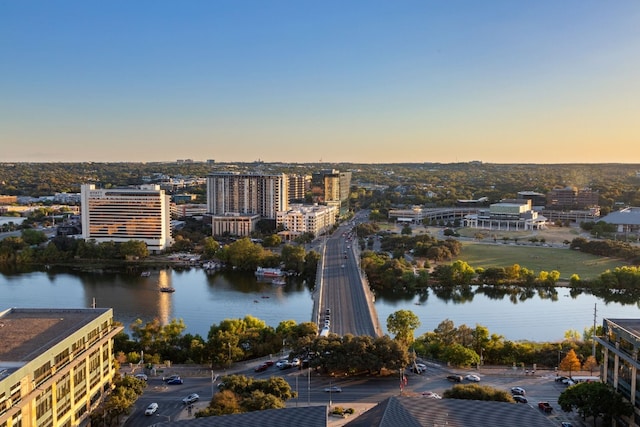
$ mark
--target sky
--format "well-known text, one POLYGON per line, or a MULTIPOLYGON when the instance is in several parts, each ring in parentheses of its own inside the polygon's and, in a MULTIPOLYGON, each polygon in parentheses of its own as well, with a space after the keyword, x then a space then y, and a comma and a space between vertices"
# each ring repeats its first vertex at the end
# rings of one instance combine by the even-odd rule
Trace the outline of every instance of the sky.
POLYGON ((22 1, 0 0, 0 162, 148 162, 184 160, 225 162, 344 162, 369 163, 482 161, 492 163, 640 163, 640 3, 636 0, 503 0, 337 1, 199 0, 22 1))

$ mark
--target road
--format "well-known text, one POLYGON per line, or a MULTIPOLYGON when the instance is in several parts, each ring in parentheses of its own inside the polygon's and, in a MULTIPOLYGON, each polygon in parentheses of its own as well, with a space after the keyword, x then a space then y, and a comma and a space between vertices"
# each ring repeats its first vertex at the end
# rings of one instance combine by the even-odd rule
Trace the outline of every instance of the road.
MULTIPOLYGON (((536 410, 538 401, 548 401, 554 409, 548 416, 557 426, 562 421, 569 421, 575 426, 586 426, 575 413, 563 413, 557 403, 558 396, 565 389, 564 385, 555 382, 553 372, 525 375, 522 371, 507 369, 495 371, 481 370, 452 370, 436 364, 428 364, 427 371, 422 374, 407 373, 408 382, 401 393, 399 378, 352 377, 332 378, 316 375, 310 370, 279 370, 274 366, 264 372, 256 373, 252 369, 261 362, 239 366, 232 373, 250 376, 259 379, 266 379, 272 376, 281 376, 287 380, 293 390, 298 392, 298 397, 287 401, 287 407, 327 405, 359 408, 358 412, 369 408, 389 397, 403 395, 421 395, 425 390, 441 394, 454 385, 446 379, 447 374, 456 373, 464 376, 469 373, 478 374, 482 380, 479 384, 505 390, 515 386, 524 387, 529 404, 536 410), (339 393, 325 393, 324 389, 331 386, 338 386, 343 390, 339 393)), ((186 377, 183 385, 165 386, 160 377, 149 378, 148 387, 135 405, 124 426, 129 427, 147 427, 163 421, 193 418, 196 411, 207 406, 212 396, 217 390, 218 379, 214 385, 209 377, 186 377), (200 399, 190 413, 180 400, 193 392, 200 394, 200 399), (153 416, 144 416, 144 410, 152 401, 160 405, 157 414, 153 416)))
POLYGON ((380 334, 376 326, 378 321, 371 295, 364 289, 369 285, 362 278, 360 274, 358 253, 353 245, 358 245, 357 238, 351 232, 352 222, 340 226, 338 230, 326 239, 323 255, 322 287, 319 308, 319 327, 323 328, 326 310, 330 310, 330 331, 339 335, 351 334, 356 336, 365 335, 376 337, 380 334))

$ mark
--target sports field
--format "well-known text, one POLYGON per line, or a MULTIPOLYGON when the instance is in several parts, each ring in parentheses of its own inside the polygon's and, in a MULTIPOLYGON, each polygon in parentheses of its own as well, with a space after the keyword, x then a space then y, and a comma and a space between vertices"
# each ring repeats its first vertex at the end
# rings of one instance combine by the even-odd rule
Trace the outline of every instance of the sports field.
POLYGON ((619 260, 599 257, 564 248, 555 248, 525 245, 505 244, 499 242, 494 244, 471 242, 463 242, 463 248, 460 256, 455 258, 466 262, 474 268, 483 267, 505 267, 516 264, 534 271, 536 275, 542 270, 547 271, 556 270, 560 272, 561 280, 568 280, 573 273, 577 274, 582 279, 593 279, 606 270, 629 264, 619 260))

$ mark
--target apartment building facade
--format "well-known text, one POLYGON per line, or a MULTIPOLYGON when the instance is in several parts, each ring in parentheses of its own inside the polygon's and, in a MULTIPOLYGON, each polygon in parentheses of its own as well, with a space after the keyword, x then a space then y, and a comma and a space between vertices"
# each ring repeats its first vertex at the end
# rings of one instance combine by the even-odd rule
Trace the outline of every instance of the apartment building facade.
POLYGON ((288 182, 287 175, 281 174, 267 175, 263 174, 228 172, 207 174, 207 210, 212 222, 213 232, 216 236, 216 230, 237 230, 243 234, 231 233, 238 235, 245 236, 255 229, 256 217, 276 221, 278 211, 288 210, 288 182), (248 223, 250 229, 245 228, 248 223))
POLYGON ((95 409, 109 392, 115 372, 113 361, 113 339, 123 328, 114 326, 112 309, 25 309, 13 308, 0 312, 0 391, 0 427, 34 426, 41 427, 67 427, 88 425, 90 412, 95 409))
POLYGON ((150 251, 161 251, 172 244, 171 230, 170 197, 157 185, 144 185, 134 188, 96 189, 94 184, 86 184, 81 187, 82 238, 102 242, 112 241, 118 243, 134 240, 144 241, 150 251))
POLYGON ((295 204, 290 206, 290 210, 278 212, 276 225, 284 229, 284 233, 289 240, 305 233, 312 233, 315 237, 319 236, 328 230, 335 224, 338 209, 334 206, 310 205, 295 204))

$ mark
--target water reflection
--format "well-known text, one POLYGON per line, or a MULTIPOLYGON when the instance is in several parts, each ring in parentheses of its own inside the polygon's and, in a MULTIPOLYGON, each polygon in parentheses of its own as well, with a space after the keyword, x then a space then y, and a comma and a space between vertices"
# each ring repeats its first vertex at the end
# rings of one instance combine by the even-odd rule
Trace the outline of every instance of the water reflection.
MULTIPOLYGON (((53 267, 36 271, 4 271, 0 278, 0 310, 12 307, 49 307, 60 308, 91 307, 94 298, 98 307, 113 307, 116 319, 128 327, 137 317, 147 322, 157 317, 164 325, 175 318, 183 319, 189 333, 206 336, 211 325, 227 318, 241 318, 249 314, 262 320, 275 328, 281 321, 290 319, 299 323, 310 321, 313 303, 312 294, 306 283, 289 277, 285 286, 277 286, 256 280, 253 274, 234 271, 217 272, 209 275, 198 269, 152 269, 149 277, 142 277, 139 270, 104 270, 82 271, 53 267), (159 292, 161 286, 175 287, 175 293, 159 292)), ((401 309, 413 310, 423 323, 419 334, 432 329, 443 320, 448 318, 459 324, 474 325, 478 323, 510 339, 562 339, 564 331, 568 329, 581 330, 593 323, 593 305, 598 304, 598 322, 604 317, 638 317, 640 290, 593 290, 547 287, 483 286, 437 287, 416 291, 376 292, 376 309, 383 328, 389 314, 401 309)))

